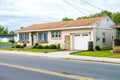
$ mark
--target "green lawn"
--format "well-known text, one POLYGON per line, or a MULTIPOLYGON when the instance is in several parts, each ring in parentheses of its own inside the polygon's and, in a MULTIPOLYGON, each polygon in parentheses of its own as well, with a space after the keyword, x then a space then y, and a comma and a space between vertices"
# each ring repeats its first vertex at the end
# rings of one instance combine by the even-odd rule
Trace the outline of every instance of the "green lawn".
POLYGON ((11 44, 11 42, 0 42, 0 45, 7 44, 11 44))
POLYGON ((71 53, 73 55, 86 56, 100 57, 105 57, 116 58, 120 58, 120 54, 118 53, 112 53, 111 50, 103 50, 101 51, 83 51, 71 53))
POLYGON ((49 52, 60 51, 57 49, 26 49, 22 51, 34 52, 45 52, 45 53, 49 52))
POLYGON ((20 51, 33 52, 45 52, 45 53, 49 52, 60 51, 57 49, 35 49, 31 48, 29 49, 17 48, 0 48, 0 50, 11 50, 9 51, 15 50, 20 51))

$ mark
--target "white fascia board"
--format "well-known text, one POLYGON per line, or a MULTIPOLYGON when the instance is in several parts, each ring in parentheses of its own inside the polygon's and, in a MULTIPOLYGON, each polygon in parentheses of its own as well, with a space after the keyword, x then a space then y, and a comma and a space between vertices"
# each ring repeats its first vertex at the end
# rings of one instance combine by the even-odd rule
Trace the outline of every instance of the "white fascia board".
POLYGON ((19 32, 30 32, 43 31, 47 31, 60 30, 66 30, 75 29, 88 28, 93 28, 93 26, 78 26, 76 27, 71 27, 67 28, 69 27, 65 28, 54 28, 48 29, 36 30, 32 30, 20 31, 16 31, 19 32))

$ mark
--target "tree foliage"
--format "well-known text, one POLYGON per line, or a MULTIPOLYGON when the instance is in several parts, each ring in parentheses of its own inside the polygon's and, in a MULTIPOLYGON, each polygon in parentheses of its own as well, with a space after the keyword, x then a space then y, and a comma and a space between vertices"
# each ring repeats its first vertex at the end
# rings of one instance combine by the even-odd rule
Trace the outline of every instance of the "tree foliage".
POLYGON ((61 20, 63 21, 72 21, 74 19, 66 17, 61 20))
POLYGON ((103 11, 99 12, 101 13, 97 13, 87 16, 80 17, 76 18, 78 19, 91 18, 104 16, 109 16, 116 24, 120 24, 120 12, 113 13, 109 11, 105 10, 103 11))
POLYGON ((4 26, 0 25, 0 34, 16 34, 14 33, 16 32, 12 31, 9 32, 7 27, 5 28, 4 26))
POLYGON ((5 26, 0 25, 0 34, 8 34, 8 28, 3 27, 5 26))
POLYGON ((88 18, 92 18, 104 16, 109 16, 111 19, 112 13, 112 12, 105 10, 103 11, 102 11, 99 13, 92 14, 88 16, 79 17, 76 19, 81 19, 88 18))
POLYGON ((10 31, 9 34, 13 34, 11 35, 17 34, 13 31, 10 31))
POLYGON ((120 24, 120 12, 116 12, 118 13, 113 13, 112 15, 112 19, 116 24, 120 24))

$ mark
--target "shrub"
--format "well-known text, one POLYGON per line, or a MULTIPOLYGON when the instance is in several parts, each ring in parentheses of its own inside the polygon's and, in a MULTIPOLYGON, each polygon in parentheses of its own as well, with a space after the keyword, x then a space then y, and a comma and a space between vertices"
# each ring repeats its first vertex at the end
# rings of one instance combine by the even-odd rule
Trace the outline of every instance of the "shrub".
POLYGON ((12 40, 9 40, 9 42, 14 43, 16 41, 12 40))
POLYGON ((26 47, 26 43, 25 44, 24 42, 23 47, 26 47))
POLYGON ((43 46, 42 45, 38 45, 37 48, 39 49, 43 49, 43 46))
POLYGON ((34 48, 38 48, 39 44, 37 43, 36 42, 34 48))
POLYGON ((57 48, 60 49, 60 44, 59 45, 58 43, 57 48))
POLYGON ((17 44, 16 43, 15 48, 24 48, 24 46, 17 44))
POLYGON ((47 45, 43 46, 43 49, 49 49, 49 47, 50 46, 47 45))
POLYGON ((96 46, 95 49, 95 50, 100 51, 101 50, 100 46, 96 46))
POLYGON ((57 49, 57 46, 53 44, 51 44, 50 46, 49 44, 49 49, 57 49))

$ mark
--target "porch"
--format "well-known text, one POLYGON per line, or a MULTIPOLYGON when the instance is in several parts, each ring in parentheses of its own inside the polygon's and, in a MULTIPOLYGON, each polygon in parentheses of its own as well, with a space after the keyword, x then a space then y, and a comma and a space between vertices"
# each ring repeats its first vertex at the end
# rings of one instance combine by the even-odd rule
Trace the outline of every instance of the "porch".
POLYGON ((116 26, 112 26, 113 30, 113 35, 114 33, 113 38, 113 52, 115 52, 120 53, 120 25, 114 25, 116 26))

